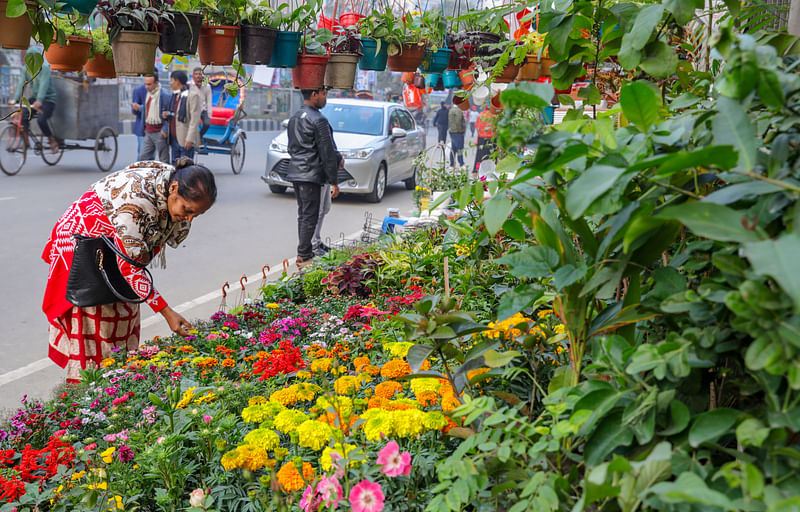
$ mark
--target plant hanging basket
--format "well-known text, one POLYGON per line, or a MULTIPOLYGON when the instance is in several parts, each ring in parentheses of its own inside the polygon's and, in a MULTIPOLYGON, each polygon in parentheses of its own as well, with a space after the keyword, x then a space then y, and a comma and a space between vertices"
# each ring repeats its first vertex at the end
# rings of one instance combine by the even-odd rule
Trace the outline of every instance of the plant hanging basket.
POLYGON ((463 111, 466 111, 470 109, 470 101, 468 97, 463 97, 455 95, 453 97, 453 104, 463 111))
POLYGON ((87 61, 90 53, 92 42, 90 38, 75 36, 67 36, 66 41, 68 45, 62 46, 54 41, 44 53, 45 58, 50 65, 52 70, 66 72, 79 72, 87 61))
POLYGON ((324 83, 326 87, 337 89, 353 89, 358 64, 360 56, 354 53, 333 53, 328 60, 325 75, 324 83))
POLYGON ((294 87, 298 89, 303 89, 318 90, 323 88, 325 81, 326 69, 329 57, 328 55, 319 55, 301 54, 297 56, 297 63, 292 73, 294 87))
POLYGON ((439 74, 446 70, 449 64, 453 50, 448 48, 441 48, 434 52, 428 49, 425 53, 420 69, 424 73, 432 73, 439 74))
POLYGON ((156 51, 159 39, 159 33, 153 32, 122 30, 111 43, 115 69, 118 76, 132 76, 151 75, 154 70, 156 51))
POLYGON ((200 29, 200 36, 198 44, 198 49, 199 59, 202 65, 213 65, 224 66, 231 65, 233 61, 239 28, 235 26, 215 25, 203 25, 200 29))
POLYGON ((442 75, 442 82, 444 87, 450 89, 461 87, 462 83, 457 72, 453 70, 445 70, 442 75))
POLYGON ((160 35, 159 44, 159 48, 162 53, 182 56, 186 55, 193 56, 197 51, 200 32, 200 28, 202 24, 202 15, 197 13, 193 13, 178 11, 171 11, 172 17, 170 23, 169 21, 159 24, 159 31, 160 35))
POLYGON ((278 68, 294 68, 297 62, 298 50, 300 44, 302 33, 295 31, 278 31, 275 39, 271 58, 269 63, 269 67, 278 68))
POLYGON ((365 16, 359 13, 353 12, 349 12, 345 13, 342 13, 339 18, 339 22, 340 26, 345 28, 350 27, 354 27, 358 25, 359 20, 365 17, 365 16))
POLYGON ((358 66, 362 70, 384 71, 387 65, 388 55, 388 45, 382 40, 378 50, 378 40, 371 38, 362 38, 361 42, 363 54, 358 66))
POLYGON ((86 73, 89 77, 110 79, 117 77, 113 59, 114 58, 108 59, 104 53, 96 53, 93 57, 87 61, 83 68, 86 73))
POLYGON ((533 54, 527 55, 524 64, 519 69, 516 79, 518 81, 534 81, 538 79, 540 75, 539 67, 540 67, 538 55, 533 54))
POLYGON ((474 65, 469 68, 458 72, 458 76, 462 84, 462 87, 466 90, 471 90, 473 87, 475 78, 474 77, 474 65))
POLYGON ((3 48, 10 49, 27 49, 30 45, 30 40, 32 33, 33 26, 27 11, 23 15, 13 18, 7 17, 6 12, 8 1, 0 1, 0 44, 3 48))
POLYGON ((72 13, 75 9, 80 15, 88 16, 92 11, 98 4, 98 0, 62 0, 64 3, 61 12, 72 13))
POLYGON ((551 72, 550 71, 551 66, 555 65, 555 61, 548 57, 542 57, 539 62, 539 69, 540 77, 550 76, 551 72))
POLYGON ((278 31, 271 27, 242 24, 239 33, 239 54, 241 62, 245 64, 256 65, 266 65, 270 63, 273 53, 276 38, 278 31))
POLYGON ((412 44, 401 46, 401 50, 398 54, 389 56, 387 64, 389 69, 396 72, 415 72, 421 63, 425 55, 425 47, 420 45, 412 44))
POLYGON ((509 62, 504 68, 502 74, 494 78, 494 83, 510 83, 515 80, 518 74, 522 64, 516 64, 513 62, 509 62))

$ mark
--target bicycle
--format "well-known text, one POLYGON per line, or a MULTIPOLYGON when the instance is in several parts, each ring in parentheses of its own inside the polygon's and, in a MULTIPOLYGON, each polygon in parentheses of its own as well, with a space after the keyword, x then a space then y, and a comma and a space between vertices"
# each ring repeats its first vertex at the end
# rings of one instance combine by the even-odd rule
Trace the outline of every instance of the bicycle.
MULTIPOLYGON (((34 154, 40 154, 44 162, 51 166, 57 164, 62 157, 65 149, 63 141, 54 136, 59 147, 54 149, 47 137, 33 133, 30 129, 25 129, 22 125, 22 111, 15 113, 12 122, 0 132, 0 169, 7 175, 12 176, 17 174, 26 162, 28 149, 33 149, 34 154)), ((39 110, 31 107, 33 113, 31 120, 35 117, 39 110)))

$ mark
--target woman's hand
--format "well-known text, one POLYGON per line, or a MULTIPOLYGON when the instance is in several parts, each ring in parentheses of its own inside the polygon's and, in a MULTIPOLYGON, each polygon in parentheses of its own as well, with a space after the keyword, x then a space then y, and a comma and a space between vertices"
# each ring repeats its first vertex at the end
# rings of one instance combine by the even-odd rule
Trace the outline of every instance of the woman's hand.
POLYGON ((189 336, 188 330, 193 329, 193 326, 183 317, 172 309, 172 308, 168 306, 161 311, 162 316, 164 317, 172 331, 173 332, 182 336, 189 336))

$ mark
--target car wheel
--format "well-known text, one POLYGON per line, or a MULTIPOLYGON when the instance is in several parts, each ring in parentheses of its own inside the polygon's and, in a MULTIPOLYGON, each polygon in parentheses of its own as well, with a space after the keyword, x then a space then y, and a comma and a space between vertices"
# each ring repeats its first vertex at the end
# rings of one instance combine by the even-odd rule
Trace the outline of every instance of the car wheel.
POLYGON ((415 190, 416 186, 418 185, 417 178, 417 171, 416 167, 414 168, 413 169, 413 173, 411 177, 405 180, 404 181, 405 188, 408 190, 415 190))
POLYGON ((268 186, 271 192, 277 194, 282 194, 286 192, 287 188, 286 186, 276 185, 269 184, 268 186))
POLYGON ((385 193, 387 182, 387 176, 386 167, 383 162, 378 169, 372 192, 367 197, 367 201, 374 203, 377 203, 381 201, 385 193))

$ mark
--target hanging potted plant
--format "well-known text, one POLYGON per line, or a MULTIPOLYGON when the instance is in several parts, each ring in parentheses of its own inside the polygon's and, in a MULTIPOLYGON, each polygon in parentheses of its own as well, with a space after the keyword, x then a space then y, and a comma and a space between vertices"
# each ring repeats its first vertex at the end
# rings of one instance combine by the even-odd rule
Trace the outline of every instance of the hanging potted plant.
POLYGON ((16 0, 10 3, 6 0, 0 1, 0 44, 3 48, 10 49, 27 49, 30 45, 30 41, 33 31, 35 19, 43 17, 36 2, 16 0))
POLYGON ((296 89, 310 89, 317 90, 324 87, 327 63, 329 58, 326 52, 325 44, 331 40, 331 32, 326 29, 320 29, 315 32, 308 31, 304 33, 302 43, 302 53, 298 54, 296 65, 292 72, 293 76, 293 84, 296 89))
POLYGON ((92 43, 90 31, 76 26, 79 21, 72 17, 59 19, 66 19, 69 23, 59 25, 54 40, 44 52, 44 57, 50 65, 51 69, 64 72, 79 72, 88 60, 92 43))
POLYGON ((227 66, 233 63, 235 49, 239 31, 240 13, 244 9, 246 0, 203 0, 200 10, 207 22, 200 27, 200 35, 198 43, 198 56, 202 65, 212 65, 227 66))
POLYGON ((400 72, 416 71, 425 56, 425 44, 422 38, 421 17, 408 14, 397 20, 393 21, 388 34, 384 39, 388 46, 388 66, 391 71, 400 72))
POLYGON ((267 3, 255 4, 251 1, 246 7, 239 35, 239 59, 243 64, 260 65, 267 65, 271 60, 276 36, 278 32, 277 28, 281 22, 281 15, 267 3))
POLYGON ((459 71, 468 68, 471 64, 474 58, 483 58, 497 56, 498 50, 489 47, 499 43, 505 39, 509 28, 503 17, 514 8, 507 6, 500 6, 494 8, 478 10, 471 10, 464 14, 454 18, 454 24, 460 29, 448 38, 448 46, 454 50, 448 68, 459 71))
POLYGON ((102 29, 96 29, 91 32, 92 40, 91 50, 89 59, 84 66, 84 70, 89 77, 110 79, 116 77, 116 72, 114 67, 113 54, 111 46, 109 42, 107 33, 102 29))
POLYGON ((269 66, 276 68, 295 68, 303 30, 311 26, 316 15, 318 2, 314 1, 310 4, 302 4, 292 10, 288 10, 288 4, 282 4, 278 13, 280 17, 279 28, 275 40, 269 66))
POLYGON ((193 11, 199 6, 196 0, 176 0, 171 10, 167 11, 168 15, 159 25, 159 48, 162 53, 171 55, 188 56, 194 55, 197 51, 201 26, 203 18, 201 14, 193 11))
POLYGON ((170 17, 164 13, 164 4, 157 2, 130 2, 126 0, 104 0, 103 5, 98 5, 97 9, 108 23, 108 36, 111 43, 115 69, 118 76, 135 76, 152 74, 154 69, 155 56, 159 38, 158 27, 163 20, 170 17))
POLYGON ((333 38, 328 44, 330 51, 330 56, 327 65, 325 77, 325 86, 330 88, 343 89, 352 89, 354 84, 358 64, 361 57, 361 49, 358 34, 352 26, 344 29, 340 34, 333 36, 333 38))
POLYGON ((387 8, 388 14, 375 10, 368 16, 361 18, 358 23, 358 29, 361 35, 361 48, 363 55, 358 65, 359 69, 365 70, 384 71, 387 65, 388 53, 388 46, 384 39, 389 33, 394 22, 394 17, 387 8))
POLYGON ((424 13, 422 23, 420 30, 421 34, 421 39, 425 42, 427 46, 423 60, 420 66, 420 70, 424 73, 440 74, 447 69, 453 50, 442 46, 446 44, 445 32, 446 28, 446 22, 440 11, 432 10, 424 13))

